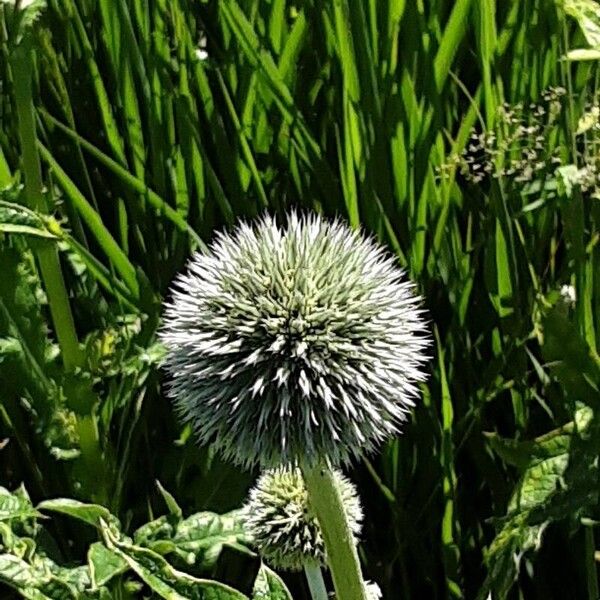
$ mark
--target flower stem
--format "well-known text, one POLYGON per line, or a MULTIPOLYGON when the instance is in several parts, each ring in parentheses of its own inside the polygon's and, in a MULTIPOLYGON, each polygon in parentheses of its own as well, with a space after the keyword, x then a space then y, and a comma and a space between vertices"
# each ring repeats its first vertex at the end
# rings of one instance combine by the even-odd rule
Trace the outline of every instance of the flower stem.
POLYGON ((330 467, 323 464, 313 467, 302 467, 310 504, 316 515, 322 531, 328 559, 328 563, 333 579, 337 600, 366 600, 357 550, 348 523, 339 490, 330 467))
MULTIPOLYGON (((37 151, 35 125, 32 101, 32 52, 29 41, 25 39, 14 51, 13 64, 15 98, 18 115, 18 131, 20 140, 25 188, 25 196, 30 208, 43 214, 49 212, 42 191, 42 180, 40 163, 37 151)), ((67 293, 55 245, 42 242, 35 244, 34 249, 39 263, 42 279, 48 298, 48 303, 66 370, 71 371, 83 364, 83 356, 79 346, 67 293)))
POLYGON ((304 570, 311 594, 312 600, 328 600, 328 596, 327 592, 320 567, 316 564, 310 564, 308 563, 304 565, 304 570))
MULTIPOLYGON (((48 214, 48 207, 43 192, 42 172, 37 147, 37 140, 32 92, 33 60, 32 42, 30 36, 26 35, 14 50, 12 60, 15 100, 18 117, 18 130, 22 160, 22 167, 24 178, 25 199, 30 208, 41 214, 48 214)), ((51 316, 66 372, 71 373, 83 366, 85 357, 79 343, 56 245, 41 241, 33 241, 31 245, 38 261, 41 277, 46 293, 51 316)), ((80 437, 82 463, 84 467, 83 472, 89 487, 98 490, 95 494, 96 498, 105 499, 107 481, 98 431, 93 414, 95 399, 91 392, 84 400, 83 410, 77 413, 77 426, 80 437)))

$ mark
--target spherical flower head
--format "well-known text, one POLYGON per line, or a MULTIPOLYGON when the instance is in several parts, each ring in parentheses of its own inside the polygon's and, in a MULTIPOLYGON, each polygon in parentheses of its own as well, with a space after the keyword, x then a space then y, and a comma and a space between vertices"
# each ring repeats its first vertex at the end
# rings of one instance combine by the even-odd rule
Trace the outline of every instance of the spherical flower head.
MULTIPOLYGON (((263 559, 275 568, 290 570, 301 570, 305 564, 325 565, 325 549, 321 529, 316 516, 309 505, 308 495, 300 469, 296 467, 279 467, 263 472, 255 486, 250 492, 248 500, 242 511, 245 530, 254 543, 263 559)), ((351 532, 355 537, 360 534, 363 514, 355 486, 337 470, 333 470, 334 478, 340 492, 344 508, 351 532)))
POLYGON ((398 431, 418 393, 417 383, 425 379, 423 368, 428 341, 420 300, 392 256, 363 233, 351 229, 340 220, 328 221, 316 215, 300 217, 292 212, 283 228, 267 216, 254 225, 242 224, 231 233, 220 234, 207 253, 193 255, 185 271, 175 281, 160 336, 167 349, 165 365, 171 377, 169 391, 181 416, 192 424, 200 443, 213 443, 225 458, 246 466, 258 464, 265 467, 288 463, 314 464, 325 459, 335 465, 372 450, 398 431))

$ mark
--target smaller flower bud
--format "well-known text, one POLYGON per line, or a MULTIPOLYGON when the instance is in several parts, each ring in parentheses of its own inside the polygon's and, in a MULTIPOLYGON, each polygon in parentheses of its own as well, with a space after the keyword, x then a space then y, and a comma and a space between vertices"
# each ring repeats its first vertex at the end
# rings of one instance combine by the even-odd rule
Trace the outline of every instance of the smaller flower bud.
MULTIPOLYGON (((316 516, 309 505, 308 495, 300 469, 295 467, 280 467, 264 471, 251 491, 242 512, 245 527, 263 559, 273 567, 288 570, 300 570, 307 564, 324 565, 326 561, 325 550, 321 529, 316 516)), ((363 515, 355 486, 336 469, 334 474, 342 499, 351 532, 355 538, 360 534, 363 515)))

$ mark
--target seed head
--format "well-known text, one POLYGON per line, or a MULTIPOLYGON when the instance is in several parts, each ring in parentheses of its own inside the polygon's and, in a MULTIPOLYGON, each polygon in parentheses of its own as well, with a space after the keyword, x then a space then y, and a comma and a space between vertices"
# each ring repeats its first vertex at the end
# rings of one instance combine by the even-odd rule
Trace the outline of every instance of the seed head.
POLYGON ((314 464, 323 459, 337 465, 375 447, 398 431, 418 393, 417 382, 426 379, 422 368, 428 343, 420 300, 391 255, 364 234, 354 231, 340 221, 327 221, 316 215, 303 217, 291 214, 284 229, 268 216, 254 225, 242 224, 233 232, 219 235, 207 254, 196 254, 175 281, 170 302, 166 306, 161 338, 167 348, 165 363, 171 379, 169 392, 183 418, 192 424, 201 443, 213 443, 225 458, 246 466, 260 464, 265 467, 288 463, 314 464))
MULTIPOLYGON (((262 558, 275 568, 290 570, 299 570, 306 564, 325 565, 325 549, 321 529, 308 501, 308 495, 300 469, 288 467, 279 467, 264 472, 250 492, 248 500, 242 511, 246 532, 254 542, 262 558)), ((355 486, 337 470, 333 472, 341 495, 345 512, 352 534, 357 537, 361 532, 362 511, 355 486)))

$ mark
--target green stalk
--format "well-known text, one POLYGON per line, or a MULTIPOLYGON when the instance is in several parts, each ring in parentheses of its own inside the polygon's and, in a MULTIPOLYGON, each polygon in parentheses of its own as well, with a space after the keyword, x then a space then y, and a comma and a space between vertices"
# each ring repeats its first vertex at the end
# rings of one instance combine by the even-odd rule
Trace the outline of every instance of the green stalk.
POLYGON ((586 558, 585 556, 588 598, 596 600, 600 597, 600 592, 598 582, 597 570, 595 556, 596 551, 593 528, 588 526, 584 526, 585 544, 585 548, 586 558))
POLYGON ((312 600, 328 600, 328 596, 326 587, 323 578, 320 566, 317 564, 307 564, 304 565, 304 570, 310 591, 312 600))
MULTIPOLYGON (((18 118, 18 130, 21 148, 26 198, 30 208, 41 213, 47 213, 48 209, 42 191, 42 183, 41 168, 37 149, 31 85, 32 67, 32 58, 30 44, 24 39, 19 48, 15 49, 13 57, 14 89, 18 118)), ((80 349, 76 333, 75 326, 59 261, 56 245, 42 242, 37 242, 34 248, 40 267, 41 276, 48 299, 52 320, 63 358, 65 368, 70 371, 83 364, 83 355, 80 349)))
MULTIPOLYGON (((18 131, 21 151, 26 201, 31 209, 43 214, 48 214, 48 207, 42 192, 43 185, 40 161, 37 146, 32 90, 33 57, 30 39, 26 36, 14 51, 12 61, 15 99, 18 116, 18 131)), ((65 370, 71 372, 84 365, 84 355, 79 345, 75 325, 61 268, 56 245, 38 241, 31 244, 38 261, 42 282, 47 295, 52 321, 60 348, 65 370)), ((92 397, 83 408, 88 414, 77 414, 77 427, 81 442, 81 455, 86 475, 89 479, 87 483, 95 483, 95 488, 100 490, 96 497, 103 498, 106 480, 97 426, 92 426, 94 418, 92 414, 94 401, 92 397)))
POLYGON ((302 469, 310 503, 316 515, 321 528, 328 558, 328 563, 333 579, 337 600, 366 600, 358 553, 349 526, 338 487, 335 482, 331 467, 322 464, 314 467, 303 467, 302 469))

